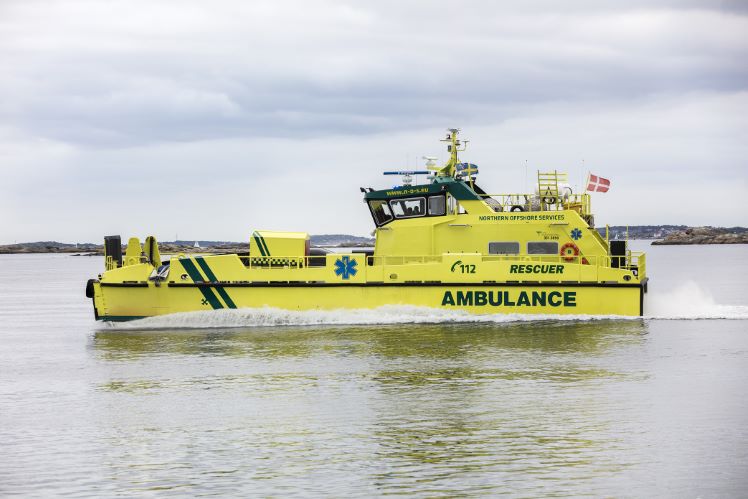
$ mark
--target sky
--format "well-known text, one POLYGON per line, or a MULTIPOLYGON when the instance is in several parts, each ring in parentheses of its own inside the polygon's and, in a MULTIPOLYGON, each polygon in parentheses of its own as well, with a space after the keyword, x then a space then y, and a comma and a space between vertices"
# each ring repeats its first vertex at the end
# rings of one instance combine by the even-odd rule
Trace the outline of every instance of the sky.
POLYGON ((498 2, 494 0, 439 1, 219 0, 1 0, 0 5, 0 244, 31 241, 100 242, 104 235, 244 241, 254 229, 368 235, 374 227, 358 187, 391 188, 394 178, 381 176, 383 170, 422 167, 424 154, 447 159, 442 139, 446 128, 459 127, 470 142, 461 159, 480 165, 480 185, 489 193, 529 192, 537 170, 566 170, 577 193, 587 171, 611 179, 611 191, 592 195, 597 225, 677 224, 727 226, 748 225, 748 1, 615 1, 593 0, 498 2))

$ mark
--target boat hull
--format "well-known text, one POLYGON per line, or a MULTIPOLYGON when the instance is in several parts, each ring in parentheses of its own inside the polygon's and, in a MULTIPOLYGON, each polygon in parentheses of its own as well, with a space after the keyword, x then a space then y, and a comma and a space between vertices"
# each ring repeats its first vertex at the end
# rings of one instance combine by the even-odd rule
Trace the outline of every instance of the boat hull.
POLYGON ((351 309, 372 309, 387 305, 405 305, 464 311, 476 314, 618 315, 623 316, 643 316, 643 296, 647 282, 634 284, 590 283, 551 284, 547 283, 498 283, 484 284, 457 283, 339 284, 317 283, 249 283, 244 284, 192 283, 162 283, 157 287, 154 282, 132 283, 108 283, 93 282, 94 307, 97 320, 120 321, 183 312, 270 307, 293 311, 351 309))

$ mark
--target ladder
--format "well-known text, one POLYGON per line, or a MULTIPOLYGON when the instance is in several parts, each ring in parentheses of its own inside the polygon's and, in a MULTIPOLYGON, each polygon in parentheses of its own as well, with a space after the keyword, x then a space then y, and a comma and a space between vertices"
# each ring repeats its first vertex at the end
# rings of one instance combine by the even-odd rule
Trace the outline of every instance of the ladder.
POLYGON ((553 172, 542 172, 538 171, 538 194, 542 202, 549 207, 559 204, 561 201, 559 194, 559 184, 567 183, 567 174, 554 170, 553 172))

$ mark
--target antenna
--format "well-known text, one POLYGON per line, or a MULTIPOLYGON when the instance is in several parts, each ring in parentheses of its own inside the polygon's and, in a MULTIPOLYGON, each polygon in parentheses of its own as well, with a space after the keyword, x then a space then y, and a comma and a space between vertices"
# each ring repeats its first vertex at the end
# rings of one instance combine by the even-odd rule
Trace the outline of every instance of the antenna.
POLYGON ((415 175, 424 174, 428 175, 430 172, 427 170, 406 170, 402 171, 386 171, 382 173, 385 175, 398 175, 402 176, 402 182, 404 186, 410 186, 412 182, 412 176, 415 175))
POLYGON ((586 185, 583 180, 583 173, 585 165, 585 161, 586 160, 582 159, 582 164, 580 169, 579 178, 580 185, 579 186, 579 192, 581 193, 585 193, 586 191, 586 185))
POLYGON ((465 150, 468 142, 467 140, 461 141, 458 137, 460 130, 459 128, 450 128, 446 130, 448 132, 445 138, 440 140, 443 142, 448 142, 447 148, 450 158, 446 165, 438 170, 437 175, 441 177, 454 177, 456 173, 456 167, 459 162, 458 154, 457 153, 465 150))
POLYGON ((438 158, 437 157, 429 156, 422 156, 422 160, 423 158, 426 162, 426 165, 425 165, 428 170, 437 170, 438 168, 436 162, 438 158))

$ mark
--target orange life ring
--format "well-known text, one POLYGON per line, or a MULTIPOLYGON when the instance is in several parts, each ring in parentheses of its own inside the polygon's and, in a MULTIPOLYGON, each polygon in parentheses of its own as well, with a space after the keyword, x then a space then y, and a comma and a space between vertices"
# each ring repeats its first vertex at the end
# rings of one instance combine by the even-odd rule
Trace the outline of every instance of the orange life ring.
POLYGON ((574 261, 575 258, 579 256, 579 248, 572 242, 568 242, 561 246, 560 251, 560 255, 565 261, 570 262, 574 261))

